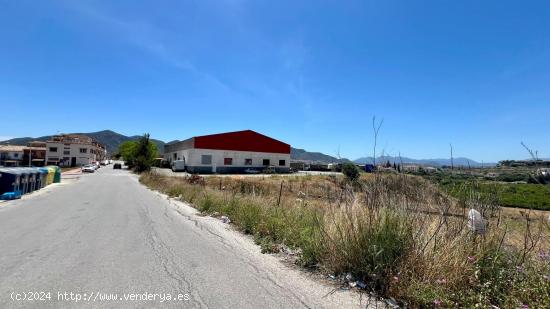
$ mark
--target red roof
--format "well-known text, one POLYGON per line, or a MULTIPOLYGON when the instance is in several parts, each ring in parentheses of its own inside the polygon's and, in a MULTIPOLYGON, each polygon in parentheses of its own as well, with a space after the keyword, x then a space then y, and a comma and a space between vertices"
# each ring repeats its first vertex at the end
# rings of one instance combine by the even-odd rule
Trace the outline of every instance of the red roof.
POLYGON ((205 149, 223 150, 246 151, 256 152, 275 153, 290 154, 290 145, 251 130, 244 130, 246 131, 241 131, 200 136, 194 137, 194 148, 205 149))

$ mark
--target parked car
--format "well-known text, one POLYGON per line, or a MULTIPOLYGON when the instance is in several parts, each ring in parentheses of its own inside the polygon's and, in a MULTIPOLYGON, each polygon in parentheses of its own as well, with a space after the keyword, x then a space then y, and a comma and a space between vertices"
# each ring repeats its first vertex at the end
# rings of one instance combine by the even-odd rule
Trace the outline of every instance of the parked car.
POLYGON ((82 173, 83 172, 85 172, 94 173, 96 169, 95 166, 96 165, 86 165, 81 168, 82 173))
POLYGON ((120 163, 116 163, 113 165, 113 169, 122 169, 122 167, 120 163))

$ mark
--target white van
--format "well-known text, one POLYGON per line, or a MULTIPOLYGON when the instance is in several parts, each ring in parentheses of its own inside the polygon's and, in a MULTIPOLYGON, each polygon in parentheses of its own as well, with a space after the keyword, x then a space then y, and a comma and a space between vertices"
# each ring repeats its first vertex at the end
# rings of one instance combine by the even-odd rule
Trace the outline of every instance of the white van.
POLYGON ((185 171, 186 167, 185 166, 185 160, 176 160, 171 163, 171 168, 173 172, 185 171))

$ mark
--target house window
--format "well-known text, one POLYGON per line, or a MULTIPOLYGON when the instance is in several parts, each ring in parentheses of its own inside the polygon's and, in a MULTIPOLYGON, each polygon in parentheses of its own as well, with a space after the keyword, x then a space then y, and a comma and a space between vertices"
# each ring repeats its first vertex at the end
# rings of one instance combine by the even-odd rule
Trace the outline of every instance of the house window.
POLYGON ((70 155, 70 151, 68 150, 66 150, 62 153, 65 155, 70 155))
POLYGON ((232 165, 232 158, 224 158, 224 165, 232 165))
POLYGON ((87 148, 80 148, 80 153, 84 154, 87 153, 87 148))
POLYGON ((263 159, 263 165, 265 166, 269 166, 270 164, 270 160, 268 159, 263 159))
POLYGON ((211 165, 212 163, 212 155, 202 155, 201 158, 201 164, 207 165, 211 165))
POLYGON ((14 155, 14 158, 18 158, 19 156, 18 152, 17 154, 16 152, 14 155))
POLYGON ((49 150, 51 152, 57 152, 57 147, 50 147, 49 150))
POLYGON ((286 161, 284 160, 279 160, 279 166, 285 166, 286 165, 286 161))
POLYGON ((245 159, 244 164, 245 165, 252 165, 252 159, 245 159))

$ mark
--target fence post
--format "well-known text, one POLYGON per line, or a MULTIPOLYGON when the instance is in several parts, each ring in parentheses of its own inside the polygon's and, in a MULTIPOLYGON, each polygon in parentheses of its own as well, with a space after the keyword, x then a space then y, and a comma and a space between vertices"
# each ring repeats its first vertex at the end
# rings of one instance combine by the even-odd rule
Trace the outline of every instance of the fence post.
POLYGON ((278 199, 277 206, 280 206, 282 192, 284 180, 281 181, 281 182, 279 194, 278 199))

